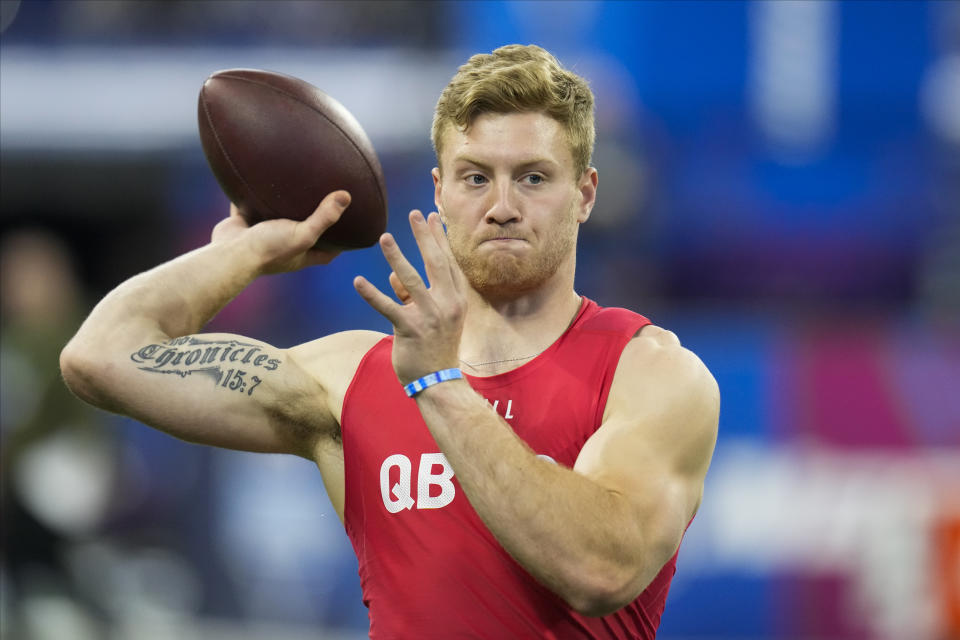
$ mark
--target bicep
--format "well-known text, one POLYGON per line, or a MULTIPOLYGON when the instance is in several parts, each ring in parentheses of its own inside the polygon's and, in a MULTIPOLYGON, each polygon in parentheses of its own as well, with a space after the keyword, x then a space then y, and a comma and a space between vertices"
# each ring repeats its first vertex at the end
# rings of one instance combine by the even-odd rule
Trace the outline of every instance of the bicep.
POLYGON ((196 443, 248 451, 290 453, 312 458, 312 446, 318 436, 335 425, 326 406, 324 389, 287 352, 260 341, 229 334, 199 334, 172 339, 129 341, 125 349, 118 349, 113 359, 97 369, 103 378, 97 385, 105 391, 104 408, 125 414, 179 438, 196 443))
POLYGON ((633 522, 640 534, 641 546, 638 550, 638 583, 645 586, 674 553, 679 545, 686 527, 698 505, 702 489, 702 479, 680 470, 655 447, 646 444, 630 433, 636 427, 626 422, 608 421, 586 442, 575 463, 574 471, 587 477, 598 485, 622 498, 633 522))
POLYGON ((713 378, 696 356, 678 346, 646 345, 640 344, 624 354, 613 382, 603 425, 586 441, 573 469, 609 490, 624 496, 631 507, 642 531, 645 549, 652 555, 651 562, 659 568, 675 551, 689 522, 699 506, 704 482, 716 439, 719 398, 713 378))

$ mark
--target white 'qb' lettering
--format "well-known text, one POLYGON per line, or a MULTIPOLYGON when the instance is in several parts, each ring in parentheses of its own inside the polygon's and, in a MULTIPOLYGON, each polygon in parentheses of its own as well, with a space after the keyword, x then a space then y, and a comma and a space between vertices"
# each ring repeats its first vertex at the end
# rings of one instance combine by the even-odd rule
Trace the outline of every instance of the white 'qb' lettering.
POLYGON ((412 509, 415 504, 418 509, 434 509, 443 507, 454 501, 455 489, 451 480, 454 474, 443 453, 423 453, 420 458, 417 482, 417 496, 415 501, 412 494, 412 463, 404 454, 394 454, 385 459, 380 468, 380 485, 383 502, 388 512, 397 513, 405 509, 412 509), (400 471, 399 481, 390 486, 390 470, 396 466, 400 471), (440 486, 440 495, 431 496, 431 486, 440 486), (439 473, 432 473, 435 465, 442 467, 439 473))

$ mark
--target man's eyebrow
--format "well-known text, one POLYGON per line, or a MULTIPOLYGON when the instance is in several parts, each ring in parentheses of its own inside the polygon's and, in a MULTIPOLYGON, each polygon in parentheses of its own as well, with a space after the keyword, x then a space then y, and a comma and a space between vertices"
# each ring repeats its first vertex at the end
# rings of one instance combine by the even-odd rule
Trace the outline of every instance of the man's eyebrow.
MULTIPOLYGON (((492 167, 488 164, 477 159, 466 155, 454 157, 453 161, 455 164, 460 163, 470 164, 484 170, 490 170, 492 167)), ((535 158, 524 161, 516 167, 522 170, 539 165, 549 165, 553 166, 557 164, 556 162, 544 157, 542 158, 535 158)))
POLYGON ((455 164, 469 164, 477 167, 486 170, 490 169, 490 166, 474 158, 465 155, 461 155, 454 158, 453 160, 455 164))

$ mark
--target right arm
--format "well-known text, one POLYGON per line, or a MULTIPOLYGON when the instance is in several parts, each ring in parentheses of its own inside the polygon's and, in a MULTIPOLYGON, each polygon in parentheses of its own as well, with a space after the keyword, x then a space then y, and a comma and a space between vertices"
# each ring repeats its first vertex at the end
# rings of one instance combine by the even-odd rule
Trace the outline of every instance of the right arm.
POLYGON ((318 237, 338 219, 349 200, 344 191, 330 194, 306 221, 272 220, 248 227, 235 212, 215 228, 212 243, 127 280, 100 301, 61 353, 61 369, 67 385, 78 397, 102 409, 125 414, 186 441, 249 451, 292 453, 313 460, 319 439, 336 431, 339 417, 331 411, 327 388, 301 365, 295 351, 285 351, 256 340, 228 334, 197 334, 215 314, 259 275, 295 270, 309 265, 329 262, 336 254, 313 249, 318 237))

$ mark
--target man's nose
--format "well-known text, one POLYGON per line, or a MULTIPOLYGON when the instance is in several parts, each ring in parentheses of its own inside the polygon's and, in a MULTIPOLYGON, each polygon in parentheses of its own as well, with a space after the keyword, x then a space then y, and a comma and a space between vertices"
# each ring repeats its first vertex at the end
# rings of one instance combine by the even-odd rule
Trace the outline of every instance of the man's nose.
POLYGON ((485 215, 485 220, 490 223, 503 224, 519 219, 520 215, 517 199, 517 195, 514 191, 513 184, 509 182, 499 185, 495 188, 490 190, 492 200, 489 204, 487 211, 485 215))

